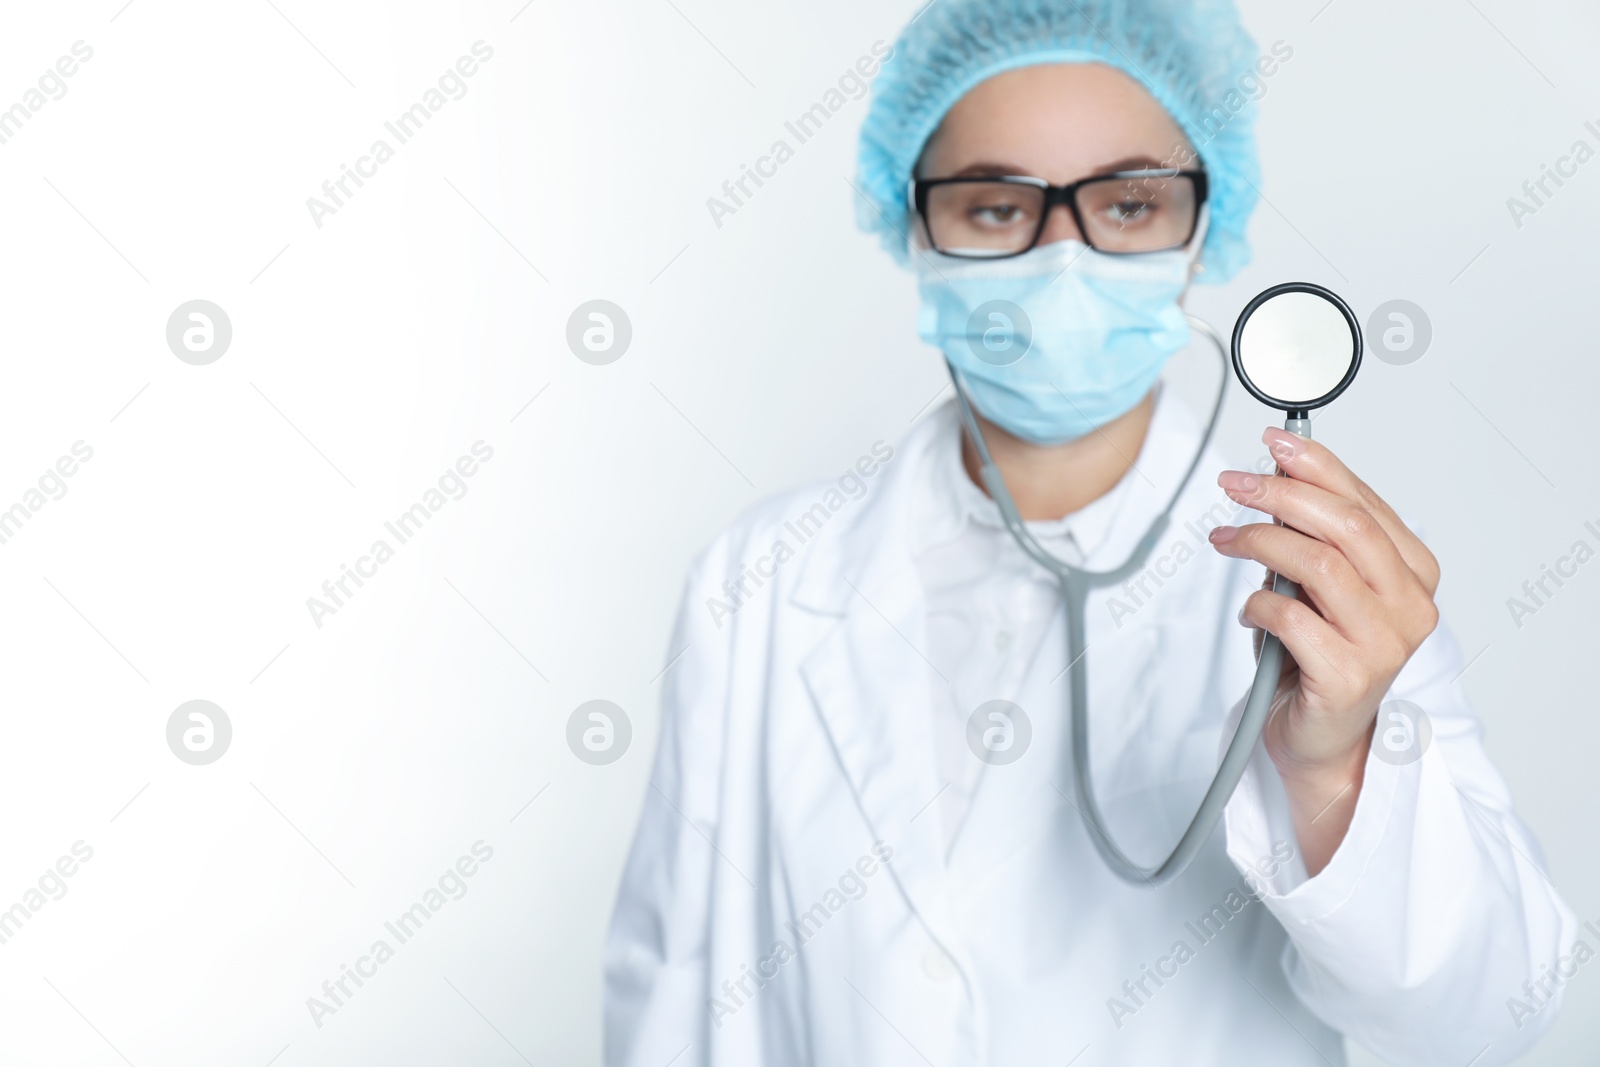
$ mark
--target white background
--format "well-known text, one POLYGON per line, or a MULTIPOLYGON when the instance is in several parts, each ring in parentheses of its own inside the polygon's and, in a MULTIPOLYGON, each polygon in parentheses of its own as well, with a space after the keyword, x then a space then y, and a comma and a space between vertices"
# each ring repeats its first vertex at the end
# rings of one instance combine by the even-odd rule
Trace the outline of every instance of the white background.
MULTIPOLYGON (((914 285, 854 228, 850 178, 863 102, 852 102, 719 229, 704 203, 915 7, 863 0, 758 5, 718 0, 423 5, 101 0, 87 5, 9 5, 0 39, 0 108, 12 104, 79 39, 95 54, 0 152, 5 375, 0 395, 0 508, 12 505, 79 439, 95 454, 0 552, 4 741, 0 748, 0 909, 14 903, 78 839, 95 854, 0 952, 0 1061, 33 1064, 596 1063, 599 1054, 600 944, 645 787, 671 616, 690 554, 758 497, 839 472, 879 438, 896 441, 942 388, 941 364, 914 339, 914 285), (305 1002, 480 839, 495 852, 453 901, 319 1029, 305 1002), (452 102, 319 229, 304 205, 480 38, 495 51, 452 102), (495 454, 440 513, 319 630, 305 604, 479 439, 495 454), (619 702, 636 727, 632 750, 608 768, 583 765, 565 745, 566 717, 597 696, 619 702), (563 340, 572 309, 593 297, 620 303, 633 322, 632 347, 609 367, 580 363, 563 340), (167 316, 195 297, 216 301, 233 321, 232 347, 209 367, 180 363, 164 341, 167 316), (167 717, 195 697, 225 708, 235 736, 220 762, 194 768, 167 749, 167 717)), ((1263 286, 1297 278, 1332 284, 1363 316, 1394 297, 1417 302, 1433 321, 1433 348, 1409 367, 1370 361, 1353 389, 1318 421, 1318 435, 1422 527, 1443 561, 1443 612, 1473 662, 1463 680, 1489 727, 1488 746, 1547 851, 1553 877, 1582 918, 1600 920, 1594 681, 1600 562, 1591 563, 1518 629, 1505 602, 1600 519, 1590 405, 1598 386, 1593 260, 1600 159, 1517 229, 1504 202, 1600 119, 1594 6, 1502 0, 1250 0, 1244 15, 1263 50, 1280 38, 1295 49, 1261 102, 1265 202, 1251 224, 1255 263, 1230 285, 1198 291, 1191 307, 1221 327, 1263 286)), ((1579 1063, 1600 1043, 1600 962, 1571 980, 1564 1017, 1528 1063, 1579 1063)), ((1220 434, 1226 452, 1248 463, 1268 415, 1233 387, 1220 434)))

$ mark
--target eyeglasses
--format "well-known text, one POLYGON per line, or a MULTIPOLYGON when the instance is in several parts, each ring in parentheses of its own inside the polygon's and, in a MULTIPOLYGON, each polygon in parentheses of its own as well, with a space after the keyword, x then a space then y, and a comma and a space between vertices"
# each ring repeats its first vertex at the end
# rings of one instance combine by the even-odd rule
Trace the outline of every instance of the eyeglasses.
POLYGON ((1207 176, 1203 169, 1158 168, 1124 171, 1059 186, 1028 176, 914 180, 913 201, 925 224, 928 241, 937 252, 961 258, 986 259, 1019 256, 1036 246, 1054 206, 1065 205, 1071 213, 1085 244, 1100 252, 1131 255, 1186 246, 1196 231, 1200 207, 1207 196, 1207 176))

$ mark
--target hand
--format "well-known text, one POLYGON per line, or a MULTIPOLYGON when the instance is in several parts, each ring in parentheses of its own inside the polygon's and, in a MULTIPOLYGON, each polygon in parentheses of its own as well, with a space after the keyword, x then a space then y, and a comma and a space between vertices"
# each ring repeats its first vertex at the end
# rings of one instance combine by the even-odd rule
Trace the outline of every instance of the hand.
POLYGON ((1436 559, 1387 504, 1322 445, 1270 426, 1262 438, 1288 478, 1225 470, 1217 481, 1232 500, 1279 518, 1285 526, 1263 523, 1213 529, 1209 539, 1222 555, 1253 559, 1301 584, 1301 599, 1295 600, 1264 588, 1249 596, 1239 621, 1277 635, 1287 653, 1264 736, 1266 747, 1289 792, 1308 867, 1321 851, 1319 871, 1344 835, 1359 787, 1376 710, 1397 674, 1438 623, 1434 596, 1440 576, 1436 559), (1341 799, 1343 816, 1315 832, 1309 827, 1341 799))

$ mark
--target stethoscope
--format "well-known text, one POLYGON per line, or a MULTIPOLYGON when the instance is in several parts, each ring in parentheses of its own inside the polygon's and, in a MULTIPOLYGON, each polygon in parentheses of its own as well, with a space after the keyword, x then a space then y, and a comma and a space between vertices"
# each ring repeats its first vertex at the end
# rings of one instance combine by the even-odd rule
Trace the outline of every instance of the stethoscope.
MULTIPOLYGON (((1192 820, 1167 858, 1148 869, 1132 861, 1113 843, 1096 797, 1090 768, 1086 628, 1086 605, 1091 590, 1121 583, 1143 568, 1170 523, 1170 516, 1212 439, 1226 392, 1229 353, 1220 336, 1202 319, 1187 315, 1191 327, 1214 346, 1225 368, 1204 432, 1181 481, 1126 561, 1114 569, 1094 572, 1060 560, 1040 544, 1023 521, 986 444, 962 374, 947 360, 962 420, 978 456, 982 479, 1012 537, 1027 555, 1056 576, 1062 591, 1065 611, 1072 755, 1077 803, 1097 852, 1114 874, 1131 883, 1158 886, 1182 873, 1207 843, 1242 776, 1268 720, 1283 665, 1284 648, 1276 635, 1264 634, 1250 691, 1234 735, 1192 820)), ((1285 430, 1310 439, 1310 411, 1331 401, 1348 386, 1359 366, 1362 347, 1360 327, 1348 305, 1331 291, 1311 283, 1289 283, 1268 289, 1253 299, 1241 313, 1233 334, 1231 363, 1236 375, 1254 397, 1287 413, 1285 430)), ((1274 575, 1273 591, 1298 598, 1299 585, 1281 575, 1274 575)))

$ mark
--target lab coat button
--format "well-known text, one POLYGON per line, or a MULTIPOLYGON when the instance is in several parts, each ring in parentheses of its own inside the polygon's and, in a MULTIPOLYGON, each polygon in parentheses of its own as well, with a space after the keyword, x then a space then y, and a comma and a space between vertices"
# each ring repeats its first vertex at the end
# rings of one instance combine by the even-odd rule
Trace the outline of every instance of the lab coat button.
POLYGON ((922 966, 926 975, 935 982, 944 983, 954 976, 955 968, 952 960, 939 947, 935 946, 929 948, 923 957, 922 966))
POLYGON ((1011 635, 1009 631, 1002 630, 997 633, 995 639, 995 645, 996 649, 1003 652, 1008 648, 1011 641, 1011 635))

